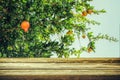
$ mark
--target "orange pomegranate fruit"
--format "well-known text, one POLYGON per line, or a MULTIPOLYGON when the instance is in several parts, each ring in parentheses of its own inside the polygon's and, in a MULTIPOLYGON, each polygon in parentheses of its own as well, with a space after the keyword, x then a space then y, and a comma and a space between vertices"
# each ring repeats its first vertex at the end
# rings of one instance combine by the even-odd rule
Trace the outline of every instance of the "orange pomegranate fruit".
POLYGON ((85 33, 84 35, 83 33, 82 38, 85 39, 86 37, 85 33))
POLYGON ((93 51, 92 48, 88 48, 88 53, 92 52, 93 51))
POLYGON ((93 10, 89 10, 91 9, 87 10, 87 13, 90 14, 94 11, 93 10))
POLYGON ((28 32, 28 30, 30 27, 30 23, 27 21, 23 21, 21 24, 21 28, 25 31, 23 32, 28 32))
POLYGON ((82 16, 87 16, 87 11, 83 11, 82 14, 82 16))

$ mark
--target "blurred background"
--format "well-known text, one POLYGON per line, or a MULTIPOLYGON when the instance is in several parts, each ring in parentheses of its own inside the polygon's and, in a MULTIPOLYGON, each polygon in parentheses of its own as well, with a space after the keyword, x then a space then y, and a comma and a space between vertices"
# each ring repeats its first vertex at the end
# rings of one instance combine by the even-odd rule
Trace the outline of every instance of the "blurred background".
MULTIPOLYGON (((0 17, 5 16, 3 18, 5 19, 1 20, 0 21, 1 25, 0 30, 0 38, 2 45, 0 45, 0 57, 11 57, 16 56, 14 57, 31 56, 29 57, 38 56, 36 57, 43 55, 41 56, 47 57, 51 56, 52 48, 57 45, 58 47, 58 43, 51 47, 51 44, 53 44, 53 43, 49 43, 50 47, 45 45, 48 39, 49 41, 49 36, 52 32, 52 29, 55 33, 55 31, 58 27, 61 28, 57 31, 60 32, 61 32, 62 28, 60 27, 62 26, 68 23, 68 22, 71 23, 70 20, 59 26, 59 24, 55 22, 62 16, 55 17, 53 14, 66 15, 71 16, 65 13, 68 11, 67 9, 71 10, 72 5, 70 5, 67 7, 64 6, 64 10, 62 9, 61 8, 66 4, 62 3, 62 5, 56 5, 56 2, 54 5, 54 0, 50 0, 51 3, 47 2, 43 1, 45 0, 33 2, 34 0, 27 1, 25 0, 19 1, 13 0, 11 3, 10 1, 6 3, 4 0, 1 1, 0 10, 0 17), (29 34, 24 34, 24 33, 21 28, 20 30, 20 25, 23 19, 27 20, 31 23, 35 23, 37 24, 32 24, 29 34), (49 23, 52 23, 52 25, 58 25, 54 28, 52 28, 50 24, 49 26, 49 23), (41 21, 39 25, 39 22, 36 22, 37 20, 41 21), (28 6, 32 3, 32 7, 28 6), (40 14, 36 16, 37 13, 42 13, 40 14), (50 6, 48 6, 48 4, 53 4, 50 6), (52 10, 54 10, 50 13, 48 12, 52 10), (39 5, 39 2, 41 2, 41 5, 39 5), (31 43, 31 41, 34 41, 34 43, 31 43), (41 43, 40 40, 45 42, 43 42, 41 43), (13 9, 16 7, 17 7, 17 9, 13 9), (61 10, 59 10, 59 7, 62 7, 60 8, 61 10), (13 24, 12 21, 15 21, 13 24), (32 27, 32 26, 36 26, 37 27, 32 27), (12 44, 15 44, 13 47, 12 44), (9 23, 9 25, 7 24, 5 23, 9 23), (37 7, 34 6, 35 4, 37 7), (26 9, 30 8, 29 9, 29 10, 26 9), (51 18, 52 16, 53 20, 51 18), (40 32, 40 33, 38 32, 39 30, 40 32), (63 14, 58 14, 61 13, 63 14), (47 18, 49 17, 50 19, 47 18), (11 28, 14 27, 16 28, 11 28), (9 32, 10 34, 7 33, 9 32), (33 36, 30 35, 32 34, 33 36), (42 4, 42 8, 41 6, 42 4), (34 9, 35 7, 35 11, 34 9), (39 26, 40 24, 40 28, 39 26)), ((87 53, 85 52, 80 55, 80 57, 120 57, 120 13, 119 6, 120 0, 94 0, 90 2, 91 6, 95 6, 95 10, 98 10, 105 9, 107 12, 103 14, 97 15, 93 15, 93 14, 85 16, 91 19, 89 20, 94 20, 99 22, 102 24, 98 25, 88 25, 92 30, 88 32, 94 32, 95 35, 98 35, 100 33, 104 34, 108 34, 108 36, 114 37, 118 39, 118 42, 111 42, 107 40, 100 40, 96 42, 96 52, 87 53)), ((88 38, 83 39, 83 37, 80 42, 79 42, 76 37, 75 41, 76 40, 74 44, 73 45, 76 49, 80 49, 80 47, 87 46, 88 42, 88 38)), ((61 45, 56 49, 59 53, 63 50, 64 51, 69 51, 64 49, 63 44, 61 45)), ((68 36, 67 35, 67 40, 66 38, 62 38, 65 40, 66 39, 65 43, 70 42, 72 41, 72 37, 68 36)), ((64 52, 67 57, 69 53, 70 52, 64 52)), ((59 35, 54 35, 52 39, 57 38, 55 37, 59 35)), ((60 0, 57 0, 55 1, 59 1, 59 4, 60 4, 60 0)), ((73 46, 69 46, 70 49, 73 46)), ((59 54, 60 56, 64 54, 59 54)), ((62 20, 63 19, 64 17, 60 19, 62 20)), ((56 57, 56 55, 52 56, 55 57, 56 57)), ((66 26, 66 28, 68 27, 70 26, 66 26)), ((70 35, 72 33, 71 31, 70 35)), ((82 5, 78 6, 79 7, 82 5)), ((73 57, 75 56, 70 56, 73 57)), ((68 0, 64 0, 66 1, 68 0)))
MULTIPOLYGON (((81 57, 120 57, 120 15, 119 16, 120 12, 119 7, 120 0, 103 0, 105 1, 99 0, 93 0, 93 2, 91 4, 95 6, 96 9, 105 9, 107 12, 104 14, 97 15, 91 16, 90 17, 90 18, 95 20, 101 23, 99 26, 95 25, 96 26, 91 26, 93 30, 95 33, 96 34, 101 33, 105 34, 104 33, 117 38, 118 40, 119 38, 119 41, 117 42, 110 42, 105 40, 101 40, 96 43, 96 52, 94 53, 83 53, 82 52, 81 57)), ((74 46, 78 45, 77 44, 77 42, 76 42, 74 46)))

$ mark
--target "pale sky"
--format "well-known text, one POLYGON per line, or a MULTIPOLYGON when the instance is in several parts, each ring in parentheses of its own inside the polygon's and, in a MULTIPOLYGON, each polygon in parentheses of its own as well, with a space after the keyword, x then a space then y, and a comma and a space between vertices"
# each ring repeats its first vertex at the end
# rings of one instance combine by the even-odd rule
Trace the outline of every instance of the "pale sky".
MULTIPOLYGON (((120 13, 119 6, 120 0, 93 0, 92 4, 95 5, 96 10, 97 9, 104 9, 108 12, 107 13, 99 15, 93 16, 91 16, 91 18, 101 23, 101 25, 99 26, 91 26, 93 27, 93 31, 97 34, 98 33, 103 33, 107 34, 111 36, 113 36, 117 38, 120 39, 120 35, 119 37, 120 33, 120 13)), ((82 52, 81 57, 120 57, 120 46, 119 48, 120 43, 119 43, 120 41, 119 39, 119 41, 119 42, 110 42, 105 40, 101 40, 97 42, 96 45, 96 53, 90 53, 92 54, 87 53, 83 53, 82 52)))

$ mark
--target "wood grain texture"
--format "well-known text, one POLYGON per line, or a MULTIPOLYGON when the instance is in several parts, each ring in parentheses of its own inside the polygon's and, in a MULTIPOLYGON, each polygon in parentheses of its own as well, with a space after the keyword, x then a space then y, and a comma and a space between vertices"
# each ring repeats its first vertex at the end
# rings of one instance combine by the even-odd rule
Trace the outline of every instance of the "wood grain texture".
POLYGON ((118 58, 0 58, 0 63, 3 63, 1 62, 6 63, 10 63, 8 62, 12 63, 11 62, 16 63, 20 62, 19 63, 25 62, 30 63, 34 62, 35 63, 119 63, 120 61, 120 59, 118 58))
POLYGON ((120 77, 118 76, 112 75, 114 76, 103 76, 105 75, 101 76, 93 75, 88 76, 87 74, 87 76, 85 75, 80 76, 82 75, 64 75, 66 76, 62 75, 63 76, 59 75, 59 76, 54 75, 52 76, 4 76, 0 77, 0 80, 120 80, 120 77))
POLYGON ((75 58, 70 59, 54 58, 0 58, 0 80, 87 80, 97 80, 95 79, 99 78, 98 80, 108 79, 111 80, 119 80, 120 78, 120 58, 83 58, 77 59, 79 58, 73 59, 75 58))

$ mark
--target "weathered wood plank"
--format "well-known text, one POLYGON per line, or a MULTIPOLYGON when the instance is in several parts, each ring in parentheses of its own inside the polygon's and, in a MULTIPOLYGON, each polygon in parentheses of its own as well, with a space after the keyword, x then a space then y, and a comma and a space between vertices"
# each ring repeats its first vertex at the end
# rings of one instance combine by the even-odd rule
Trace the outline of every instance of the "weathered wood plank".
POLYGON ((1 62, 6 63, 10 62, 11 63, 12 62, 17 63, 20 62, 18 63, 22 62, 20 63, 26 62, 24 63, 28 62, 26 63, 33 63, 31 62, 38 63, 119 63, 120 62, 120 58, 0 58, 0 63, 3 63, 1 62))
POLYGON ((89 80, 93 80, 95 79, 100 80, 104 79, 115 80, 113 79, 119 80, 120 78, 120 58, 87 58, 73 59, 75 58, 70 59, 54 58, 19 58, 0 58, 0 80, 58 80, 58 78, 60 78, 59 80, 78 80, 80 79, 85 80, 85 79, 89 80), (97 79, 98 78, 100 79, 97 79))
POLYGON ((0 70, 0 76, 7 75, 5 76, 11 75, 15 75, 13 76, 17 75, 22 76, 28 75, 26 76, 31 75, 31 76, 34 75, 39 75, 37 76, 42 75, 120 75, 120 70, 114 71, 116 70, 95 70, 95 69, 91 71, 92 70, 85 69, 87 70, 83 69, 85 70, 0 70))
POLYGON ((46 75, 38 76, 34 76, 36 75, 32 76, 4 76, 0 77, 0 80, 120 80, 120 76, 112 75, 106 76, 108 75, 101 75, 103 76, 95 75, 86 75, 88 76, 84 75, 64 75, 66 76, 62 75, 54 75, 50 76, 52 75, 48 76, 49 75, 45 76, 46 75))
POLYGON ((103 69, 112 70, 117 70, 115 69, 120 70, 120 64, 116 63, 86 63, 88 64, 84 63, 0 63, 0 70, 105 70, 103 69))

